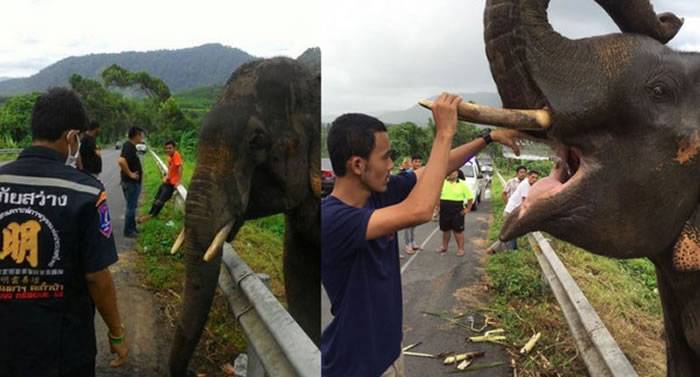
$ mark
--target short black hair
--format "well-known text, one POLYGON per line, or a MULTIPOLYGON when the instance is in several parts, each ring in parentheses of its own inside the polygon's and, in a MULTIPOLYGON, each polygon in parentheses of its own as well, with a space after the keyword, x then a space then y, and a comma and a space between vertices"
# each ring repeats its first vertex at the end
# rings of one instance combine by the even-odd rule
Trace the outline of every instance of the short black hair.
POLYGON ((530 170, 528 173, 528 176, 534 174, 538 175, 539 177, 540 173, 538 171, 534 170, 530 170))
POLYGON ((358 156, 367 160, 375 146, 375 132, 387 132, 386 126, 379 120, 375 118, 364 114, 355 113, 351 113, 342 115, 334 120, 329 131, 327 139, 327 147, 334 173, 340 177, 345 176, 346 172, 346 162, 353 156, 358 156))
POLYGON ((520 172, 518 171, 523 170, 527 171, 528 170, 526 166, 522 165, 521 165, 516 168, 516 172, 520 172))
POLYGON ((100 128, 100 125, 98 121, 93 121, 95 120, 91 121, 90 121, 87 127, 88 132, 89 131, 94 130, 100 128))
POLYGON ((128 138, 130 139, 137 135, 138 133, 142 133, 144 132, 142 128, 135 126, 133 126, 129 129, 128 134, 128 138))
POLYGON ((32 111, 31 128, 33 140, 40 140, 55 141, 59 139, 63 133, 69 130, 78 130, 82 131, 86 129, 88 121, 87 114, 82 102, 79 97, 74 91, 64 88, 52 88, 38 97, 33 107, 32 111))
POLYGON ((165 146, 171 145, 174 149, 177 146, 175 142, 173 140, 169 140, 164 143, 165 146))
POLYGON ((422 160, 422 159, 421 155, 415 154, 414 153, 411 157, 411 161, 416 160, 422 160))

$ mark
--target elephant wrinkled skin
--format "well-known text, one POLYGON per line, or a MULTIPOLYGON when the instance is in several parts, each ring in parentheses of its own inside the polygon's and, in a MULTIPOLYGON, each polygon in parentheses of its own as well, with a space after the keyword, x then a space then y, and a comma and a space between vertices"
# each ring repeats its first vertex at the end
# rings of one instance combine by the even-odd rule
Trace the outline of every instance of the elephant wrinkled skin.
POLYGON ((214 239, 231 241, 246 220, 281 213, 285 213, 284 272, 286 295, 290 313, 317 345, 320 338, 320 102, 320 77, 295 60, 284 58, 274 58, 248 63, 237 69, 227 83, 219 100, 207 116, 200 132, 196 168, 190 184, 185 211, 184 247, 186 270, 186 278, 182 311, 178 320, 169 363, 172 377, 187 376, 187 367, 205 325, 217 284, 221 262, 221 243, 214 245, 212 257, 207 263, 202 257, 214 239))
POLYGON ((648 0, 596 0, 624 32, 575 40, 565 38, 553 30, 547 19, 548 0, 488 0, 484 16, 486 50, 493 76, 505 107, 532 109, 547 108, 553 123, 546 131, 530 132, 530 136, 551 145, 561 160, 550 175, 533 186, 527 201, 506 219, 499 238, 507 240, 539 229, 595 253, 617 258, 647 257, 655 264, 659 290, 664 311, 668 376, 681 377, 700 376, 700 272, 699 214, 700 192, 700 54, 674 51, 664 45, 682 27, 682 19, 670 13, 656 14, 648 0))

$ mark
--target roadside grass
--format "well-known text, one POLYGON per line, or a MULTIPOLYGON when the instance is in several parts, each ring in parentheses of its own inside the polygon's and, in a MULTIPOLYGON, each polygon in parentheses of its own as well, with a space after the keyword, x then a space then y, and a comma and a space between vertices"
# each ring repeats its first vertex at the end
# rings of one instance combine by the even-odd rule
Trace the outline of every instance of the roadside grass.
POLYGON ((0 160, 1 162, 8 161, 12 161, 17 159, 18 155, 17 153, 0 153, 0 160))
MULTIPOLYGON (((658 292, 653 264, 646 259, 618 260, 592 254, 547 235, 552 246, 640 376, 665 376, 665 349, 663 337, 663 316, 658 292)), ((519 240, 519 252, 502 252, 487 258, 486 271, 494 298, 491 309, 497 314, 508 335, 508 342, 522 346, 535 332, 542 332, 542 337, 533 354, 525 358, 517 357, 519 376, 578 376, 587 375, 587 371, 578 352, 563 314, 542 276, 540 268, 529 242, 524 237, 519 240)), ((489 231, 489 240, 495 240, 503 222, 502 212, 504 204, 501 198, 502 184, 495 176, 492 182, 493 222, 489 231)))
MULTIPOLYGON (((165 314, 173 325, 177 318, 181 303, 181 295, 184 285, 185 271, 182 252, 171 256, 170 249, 184 223, 184 216, 176 207, 173 199, 166 204, 159 216, 141 225, 141 234, 138 240, 146 284, 164 298, 165 314)), ((238 254, 247 262, 254 271, 269 274, 271 291, 281 302, 285 303, 282 263, 282 253, 284 226, 284 218, 281 214, 269 217, 246 222, 237 235, 233 245, 238 254)), ((221 365, 233 362, 238 353, 245 351, 246 343, 244 333, 229 311, 226 300, 217 290, 207 324, 191 365, 203 373, 219 373, 221 365)), ((144 214, 148 212, 161 181, 161 174, 156 165, 155 159, 149 153, 144 157, 143 164, 144 172, 143 197, 139 213, 144 214)), ((187 188, 194 169, 194 159, 189 156, 183 156, 185 163, 183 174, 183 183, 187 188)), ((166 162, 164 153, 159 155, 166 162)))

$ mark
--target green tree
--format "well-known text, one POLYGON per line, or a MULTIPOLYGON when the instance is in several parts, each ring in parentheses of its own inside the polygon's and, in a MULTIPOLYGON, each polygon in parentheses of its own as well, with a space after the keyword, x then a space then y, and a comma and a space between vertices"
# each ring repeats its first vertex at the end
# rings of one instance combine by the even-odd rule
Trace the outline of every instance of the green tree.
POLYGON ((150 97, 156 99, 160 102, 164 102, 172 96, 167 85, 160 79, 152 76, 145 72, 137 72, 133 73, 115 64, 113 64, 102 72, 102 78, 106 87, 114 86, 122 88, 137 86, 142 90, 150 97))
POLYGON ((396 153, 398 159, 409 156, 413 154, 420 154, 425 160, 429 154, 433 138, 431 130, 427 128, 422 128, 411 122, 408 122, 400 124, 388 126, 388 133, 392 148, 396 153))
POLYGON ((31 94, 17 96, 10 98, 0 107, 0 133, 3 137, 1 143, 3 147, 22 146, 28 146, 31 142, 31 115, 34 104, 39 93, 33 93, 31 94))

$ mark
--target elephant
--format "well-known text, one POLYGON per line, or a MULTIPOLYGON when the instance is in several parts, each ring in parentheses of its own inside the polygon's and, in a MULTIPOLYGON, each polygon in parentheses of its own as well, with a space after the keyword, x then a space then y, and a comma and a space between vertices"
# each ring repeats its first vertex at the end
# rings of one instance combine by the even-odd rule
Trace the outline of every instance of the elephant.
MULTIPOLYGON (((558 34, 549 23, 547 12, 549 0, 487 0, 484 15, 484 39, 490 70, 505 108, 542 112, 547 119, 525 129, 528 137, 550 145, 558 160, 551 174, 534 185, 523 205, 506 218, 499 235, 501 242, 535 231, 542 231, 594 253, 615 258, 648 258, 655 266, 664 319, 668 376, 681 377, 700 376, 700 271, 700 57, 699 53, 674 51, 665 45, 681 28, 684 20, 671 13, 656 14, 650 2, 643 0, 597 0, 623 32, 573 40, 558 34)), ((517 122, 500 126, 519 128, 517 122)))
POLYGON ((208 316, 217 284, 222 258, 222 244, 233 240, 241 226, 248 220, 279 213, 285 213, 284 263, 284 280, 289 312, 311 339, 318 345, 320 338, 320 75, 295 60, 281 57, 250 62, 238 68, 227 82, 218 101, 204 119, 199 136, 196 167, 191 180, 185 205, 184 229, 172 249, 184 248, 186 272, 183 302, 170 354, 169 367, 172 377, 187 376, 187 368, 208 316))

